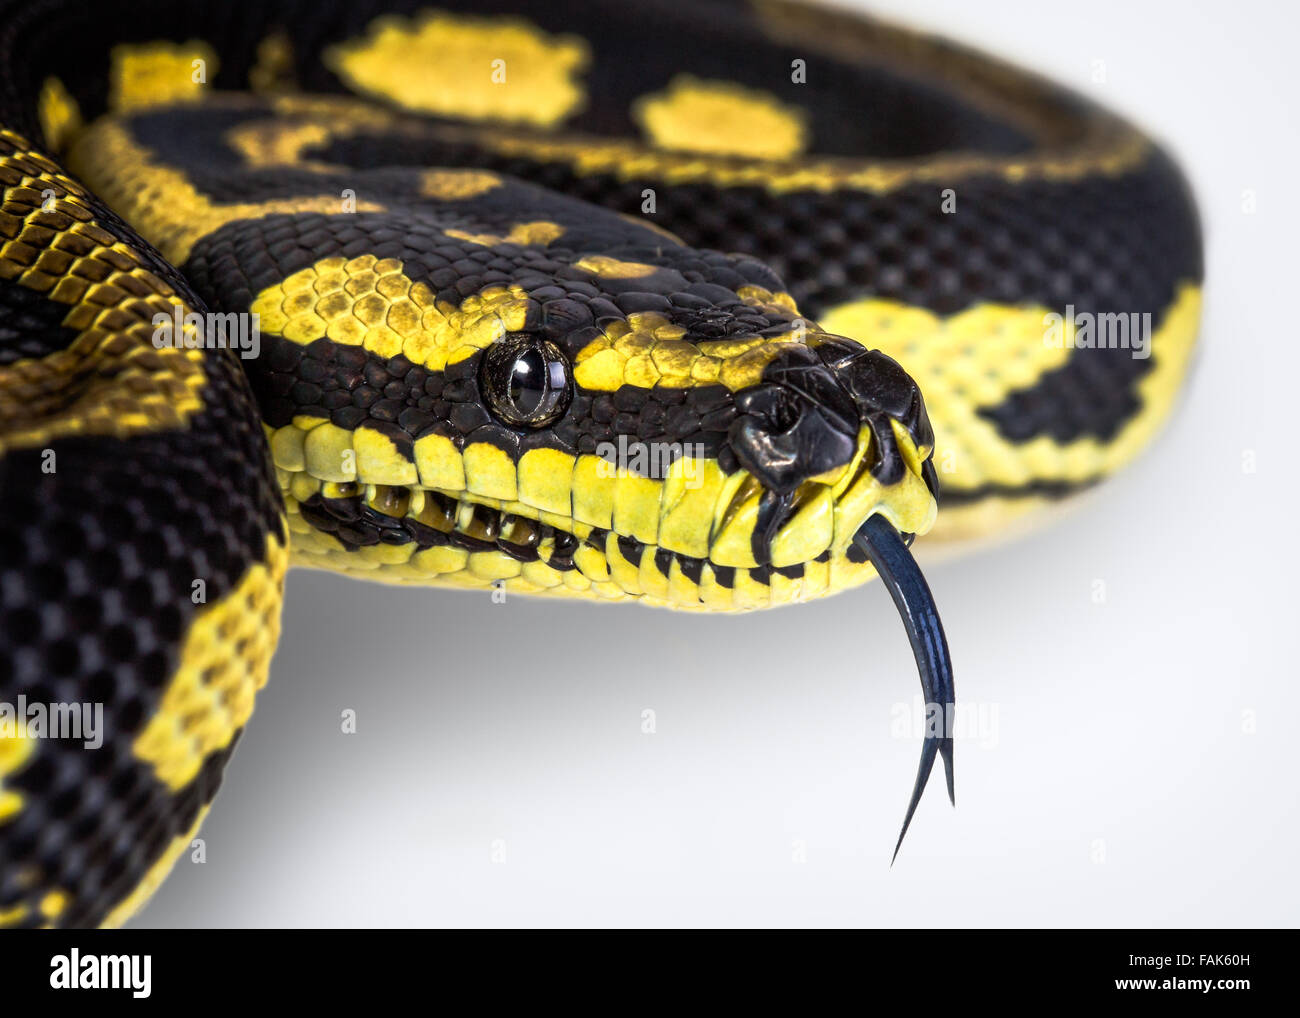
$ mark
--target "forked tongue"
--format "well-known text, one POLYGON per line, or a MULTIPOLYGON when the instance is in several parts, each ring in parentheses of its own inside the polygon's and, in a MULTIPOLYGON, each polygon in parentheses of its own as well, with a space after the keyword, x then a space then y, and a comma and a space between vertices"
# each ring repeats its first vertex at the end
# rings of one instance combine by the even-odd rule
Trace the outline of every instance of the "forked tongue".
POLYGON ((937 755, 942 755, 950 800, 955 804, 953 769, 953 743, 948 727, 955 699, 952 667, 946 640, 934 600, 924 577, 897 530, 880 514, 872 514, 853 537, 853 544, 867 556, 888 589, 903 621, 916 661, 925 698, 927 717, 936 706, 942 710, 937 727, 927 724, 916 781, 891 863, 895 859, 931 773, 937 755))

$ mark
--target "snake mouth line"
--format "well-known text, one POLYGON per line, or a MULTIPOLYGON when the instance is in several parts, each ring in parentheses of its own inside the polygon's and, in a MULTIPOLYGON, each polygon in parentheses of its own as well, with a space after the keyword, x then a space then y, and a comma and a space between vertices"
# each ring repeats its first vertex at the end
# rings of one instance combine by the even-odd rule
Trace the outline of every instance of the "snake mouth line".
POLYGON ((355 483, 320 482, 320 493, 299 502, 302 513, 314 527, 338 538, 345 546, 355 548, 378 544, 413 544, 424 547, 452 544, 471 550, 496 550, 520 561, 536 561, 545 556, 554 567, 571 558, 578 545, 578 537, 559 528, 485 504, 425 488, 355 483))
MULTIPOLYGON (((320 492, 299 502, 300 512, 317 529, 334 536, 349 549, 378 544, 414 544, 420 548, 451 545, 470 551, 498 551, 519 562, 541 562, 560 570, 574 568, 573 555, 585 546, 606 554, 610 542, 616 542, 623 559, 639 563, 647 548, 652 549, 658 567, 666 574, 674 563, 697 582, 706 564, 723 582, 740 567, 667 549, 609 529, 569 521, 571 529, 464 495, 459 496, 426 488, 344 482, 320 482, 320 492)), ((752 485, 742 486, 722 515, 724 531, 757 496, 766 525, 750 541, 761 561, 746 571, 758 580, 775 573, 795 579, 802 574, 803 562, 773 565, 770 552, 773 537, 796 519, 802 509, 819 497, 825 486, 809 483, 788 497, 764 491, 756 494, 752 485)), ((827 562, 833 553, 829 545, 809 560, 827 562)), ((865 556, 850 547, 847 553, 854 562, 866 562, 865 556)), ((909 544, 914 535, 904 534, 909 544)))
MULTIPOLYGON (((325 480, 298 472, 287 487, 308 525, 333 537, 349 551, 376 545, 413 545, 417 550, 448 545, 471 552, 496 551, 520 563, 541 562, 557 570, 571 570, 585 547, 607 556, 615 550, 624 561, 640 566, 649 550, 654 566, 666 577, 674 566, 697 584, 706 568, 725 587, 738 571, 762 583, 777 575, 797 580, 807 564, 839 558, 858 566, 869 559, 851 540, 868 517, 882 512, 908 545, 919 526, 906 527, 918 514, 899 511, 893 500, 897 486, 882 486, 873 475, 865 442, 862 453, 834 477, 805 481, 789 493, 775 493, 744 472, 727 478, 720 488, 707 488, 704 507, 694 507, 688 520, 695 533, 707 535, 707 555, 692 555, 675 546, 666 523, 655 541, 615 517, 606 527, 530 506, 461 491, 454 492, 421 486, 325 480)), ((671 497, 659 491, 641 505, 650 515, 669 520, 673 507, 657 502, 671 497)), ((926 480, 912 476, 911 496, 928 501, 931 497, 926 480)))

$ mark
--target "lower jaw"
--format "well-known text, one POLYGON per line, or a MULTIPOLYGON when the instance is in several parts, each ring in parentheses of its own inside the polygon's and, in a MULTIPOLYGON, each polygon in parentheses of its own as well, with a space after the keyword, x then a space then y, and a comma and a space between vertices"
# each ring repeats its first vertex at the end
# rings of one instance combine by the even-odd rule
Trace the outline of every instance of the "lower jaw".
POLYGON ((459 502, 435 492, 420 492, 424 506, 386 504, 385 509, 405 511, 389 516, 366 503, 385 504, 417 493, 368 489, 317 482, 318 493, 300 498, 309 486, 299 483, 284 486, 294 566, 329 570, 375 581, 407 585, 443 586, 610 601, 637 601, 649 605, 710 612, 747 611, 806 601, 862 585, 876 576, 875 569, 855 550, 827 550, 812 560, 788 566, 730 567, 668 551, 613 532, 553 517, 543 519, 514 516, 479 502, 459 502))

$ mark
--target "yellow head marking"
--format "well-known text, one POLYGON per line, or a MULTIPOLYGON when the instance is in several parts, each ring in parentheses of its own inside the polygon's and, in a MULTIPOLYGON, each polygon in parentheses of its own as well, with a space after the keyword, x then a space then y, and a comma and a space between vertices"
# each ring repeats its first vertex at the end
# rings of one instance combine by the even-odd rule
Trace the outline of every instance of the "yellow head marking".
POLYGON ((503 235, 489 234, 474 234, 456 229, 444 230, 447 236, 483 246, 493 246, 506 243, 521 245, 546 245, 562 236, 565 231, 563 227, 556 223, 548 221, 534 221, 515 224, 508 233, 503 235))
POLYGON ((785 341, 794 341, 794 333, 786 339, 755 337, 731 340, 693 341, 685 339, 686 331, 658 312, 637 312, 607 326, 603 334, 584 347, 574 359, 575 381, 589 390, 612 392, 626 384, 649 388, 656 386, 687 388, 699 385, 720 384, 734 391, 758 384, 767 365, 782 352, 785 341))
POLYGON ((588 62, 587 44, 577 36, 550 35, 523 19, 470 17, 429 10, 412 19, 395 16, 380 17, 370 24, 368 36, 327 50, 323 59, 354 91, 383 99, 411 110, 460 118, 526 123, 542 127, 553 126, 576 111, 585 99, 575 76, 588 62))
POLYGON ((471 170, 430 170, 422 174, 419 193, 423 196, 446 201, 463 200, 480 196, 501 185, 501 178, 495 174, 485 171, 471 170))
POLYGON ((386 359, 402 354, 410 361, 435 371, 465 358, 509 332, 522 329, 528 301, 522 289, 495 286, 465 298, 459 306, 439 301, 425 284, 406 277, 401 261, 365 255, 350 260, 338 257, 324 259, 258 294, 251 307, 262 330, 306 345, 322 337, 343 345, 360 346, 386 359))
POLYGON ((602 255, 586 256, 574 263, 574 267, 584 270, 596 276, 608 279, 639 279, 654 275, 658 270, 656 266, 642 263, 625 261, 602 255))

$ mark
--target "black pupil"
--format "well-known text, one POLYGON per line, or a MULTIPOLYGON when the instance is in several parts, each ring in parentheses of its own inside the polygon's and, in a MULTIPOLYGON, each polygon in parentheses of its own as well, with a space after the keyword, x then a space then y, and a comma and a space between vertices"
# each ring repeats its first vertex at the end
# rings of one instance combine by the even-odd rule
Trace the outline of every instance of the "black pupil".
POLYGON ((548 365, 541 352, 535 349, 523 351, 514 362, 509 382, 510 398, 518 412, 527 417, 534 416, 545 402, 549 386, 548 373, 548 365))

